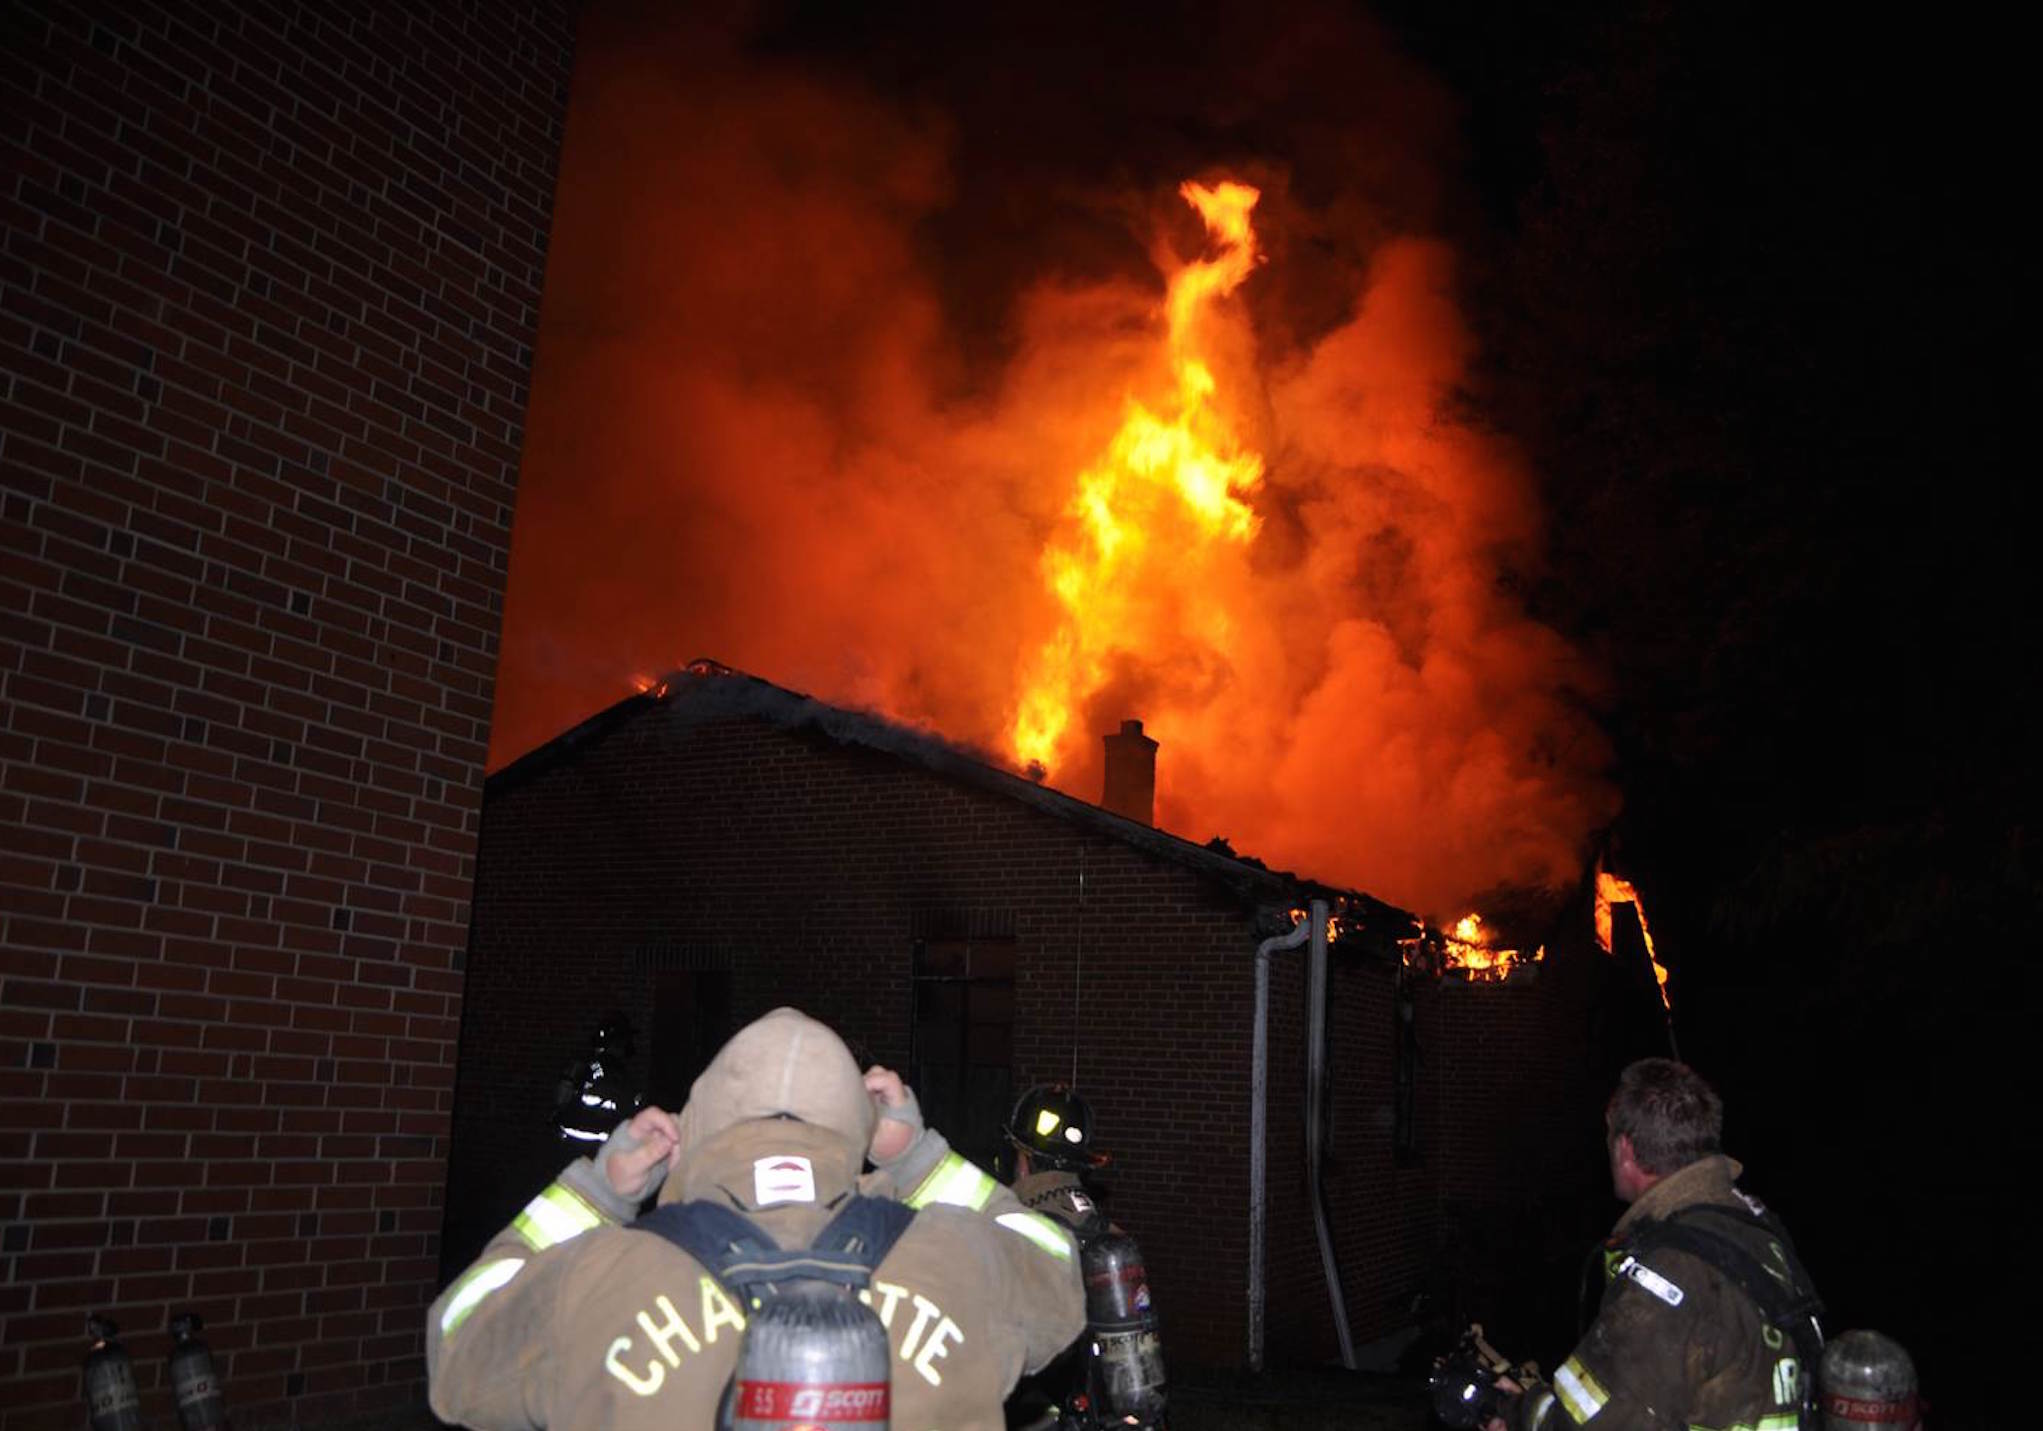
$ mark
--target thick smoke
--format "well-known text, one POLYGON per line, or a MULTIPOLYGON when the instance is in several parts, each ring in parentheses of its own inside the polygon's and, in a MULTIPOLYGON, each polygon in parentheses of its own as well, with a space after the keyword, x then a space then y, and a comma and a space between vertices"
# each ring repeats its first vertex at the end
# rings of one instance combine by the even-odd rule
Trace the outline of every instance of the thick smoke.
POLYGON ((1614 812, 1601 741, 1577 707, 1588 678, 1564 640, 1524 616, 1508 581, 1537 563, 1541 524, 1532 481, 1504 442, 1462 416, 1471 349, 1455 304, 1453 254, 1424 235, 1430 181, 1409 160, 1373 162, 1339 183, 1353 157, 1440 127, 1423 89, 1348 21, 1271 50, 1248 67, 1270 93, 1341 45, 1411 104, 1404 113, 1228 127, 1224 154, 1136 133, 1127 171, 981 139, 985 118, 938 87, 879 83, 854 65, 762 53, 742 24, 645 34, 598 13, 586 25, 563 166, 517 516, 492 761, 502 763, 629 691, 631 679, 704 654, 838 703, 867 706, 1006 757, 1021 672, 1059 619, 1040 572, 1079 473, 1119 425, 1125 398, 1163 385, 1162 270, 1197 254, 1200 228, 1174 195, 1181 178, 1243 177, 1266 190, 1256 220, 1272 259, 1209 325, 1224 404, 1267 466, 1256 541, 1201 576, 1227 616, 1225 648, 1184 638, 1170 610, 1153 611, 1051 771, 1051 782, 1088 799, 1099 794, 1098 736, 1132 714, 1160 738, 1159 824, 1441 916, 1497 885, 1554 885, 1576 875, 1586 835, 1614 812), (1304 142, 1325 173, 1282 149, 1304 142))

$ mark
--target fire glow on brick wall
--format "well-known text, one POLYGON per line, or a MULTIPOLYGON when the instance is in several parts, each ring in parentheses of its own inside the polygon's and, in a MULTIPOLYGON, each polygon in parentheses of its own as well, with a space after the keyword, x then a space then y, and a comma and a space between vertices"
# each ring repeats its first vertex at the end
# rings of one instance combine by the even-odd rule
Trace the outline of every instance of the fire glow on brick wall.
MULTIPOLYGON (((867 115, 894 148, 883 163, 861 149, 848 177, 763 161, 826 140, 796 109, 721 116, 730 143, 714 154, 660 154, 644 220, 632 246, 575 223, 565 177, 514 544, 492 763, 511 759, 627 691, 630 679, 708 655, 783 685, 929 729, 1087 800, 1100 794, 1102 735, 1134 716, 1158 742, 1156 824, 1371 893, 1451 926, 1493 890, 1572 886, 1592 834, 1616 812, 1590 663, 1522 608, 1514 584, 1540 561, 1542 519, 1530 475, 1507 441, 1465 414, 1473 347, 1457 308, 1454 254, 1436 239, 1382 233, 1352 242, 1366 258, 1310 324, 1259 288, 1300 231, 1332 225, 1271 174, 1209 173, 1126 203, 1152 258, 1149 272, 1073 280, 1046 253, 1043 279, 1014 299, 1004 364, 961 391, 953 337, 912 235, 942 196, 917 137, 867 115)), ((603 140, 604 122, 584 108, 568 144, 603 140)))

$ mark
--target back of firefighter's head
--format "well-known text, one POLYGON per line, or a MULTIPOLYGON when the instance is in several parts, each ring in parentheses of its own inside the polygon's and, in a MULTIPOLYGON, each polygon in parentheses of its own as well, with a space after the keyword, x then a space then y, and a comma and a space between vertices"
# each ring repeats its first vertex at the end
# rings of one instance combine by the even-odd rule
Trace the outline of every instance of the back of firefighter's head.
POLYGON ((826 1025, 790 1007, 781 1007, 763 1016, 731 1037, 693 1084, 688 1102, 678 1118, 679 1135, 675 1168, 660 1196, 663 1203, 678 1195, 679 1176, 694 1149, 738 1124, 762 1119, 791 1118, 841 1135, 849 1178, 859 1173, 877 1115, 859 1068, 843 1040, 826 1025))
POLYGON ((1667 1059, 1651 1058, 1634 1062, 1624 1070, 1606 1111, 1607 1138, 1612 1152, 1614 1175, 1620 1158, 1620 1139, 1627 1140, 1630 1157, 1639 1172, 1652 1182, 1721 1151, 1723 1108, 1718 1093, 1687 1065, 1667 1059))
POLYGON ((1108 1160, 1091 1149, 1092 1115, 1086 1101, 1061 1084, 1037 1084, 1024 1091, 1014 1105, 1004 1131, 1013 1148, 1026 1155, 1032 1168, 1077 1171, 1102 1166, 1108 1160))

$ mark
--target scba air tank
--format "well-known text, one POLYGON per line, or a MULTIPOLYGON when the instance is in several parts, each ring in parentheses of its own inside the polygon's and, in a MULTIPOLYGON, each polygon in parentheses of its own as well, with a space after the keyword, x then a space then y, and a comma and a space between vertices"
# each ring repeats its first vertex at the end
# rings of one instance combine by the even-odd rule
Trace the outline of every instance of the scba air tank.
POLYGON ((143 1431, 139 1392, 130 1357, 116 1338, 118 1328, 112 1320, 95 1316, 88 1318, 88 1332, 93 1344, 83 1365, 89 1424, 93 1431, 143 1431))
POLYGON ((1111 1231, 1087 1240, 1080 1257, 1085 1286, 1088 1330, 1095 1358, 1096 1390, 1106 1410, 1116 1417, 1132 1417, 1145 1425, 1161 1418, 1166 1404, 1166 1381, 1158 1328, 1139 1245, 1124 1232, 1111 1231))
POLYGON ((1919 1420, 1916 1370, 1906 1350, 1890 1337, 1867 1329, 1843 1332, 1827 1344, 1821 1356, 1819 1382, 1825 1431, 1915 1431, 1919 1420))
POLYGON ((794 1282, 766 1301, 749 1319, 738 1358, 731 1401, 730 1431, 889 1431, 891 1349, 882 1321, 849 1290, 834 1284, 794 1282))
POLYGON ((182 1431, 226 1431, 229 1425, 222 1388, 207 1344, 197 1335, 204 1323, 197 1314, 187 1312, 174 1318, 171 1324, 174 1341, 169 1363, 170 1377, 182 1431))

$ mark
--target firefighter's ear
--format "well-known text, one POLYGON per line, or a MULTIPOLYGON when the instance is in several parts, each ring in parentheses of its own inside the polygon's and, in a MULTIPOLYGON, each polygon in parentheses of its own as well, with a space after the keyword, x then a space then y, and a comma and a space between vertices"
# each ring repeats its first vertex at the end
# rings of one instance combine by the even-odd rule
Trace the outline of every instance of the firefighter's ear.
POLYGON ((1611 1174, 1613 1190, 1618 1199, 1626 1203, 1632 1202, 1659 1178, 1640 1166, 1632 1140, 1627 1134, 1613 1133, 1609 1141, 1611 1174))

